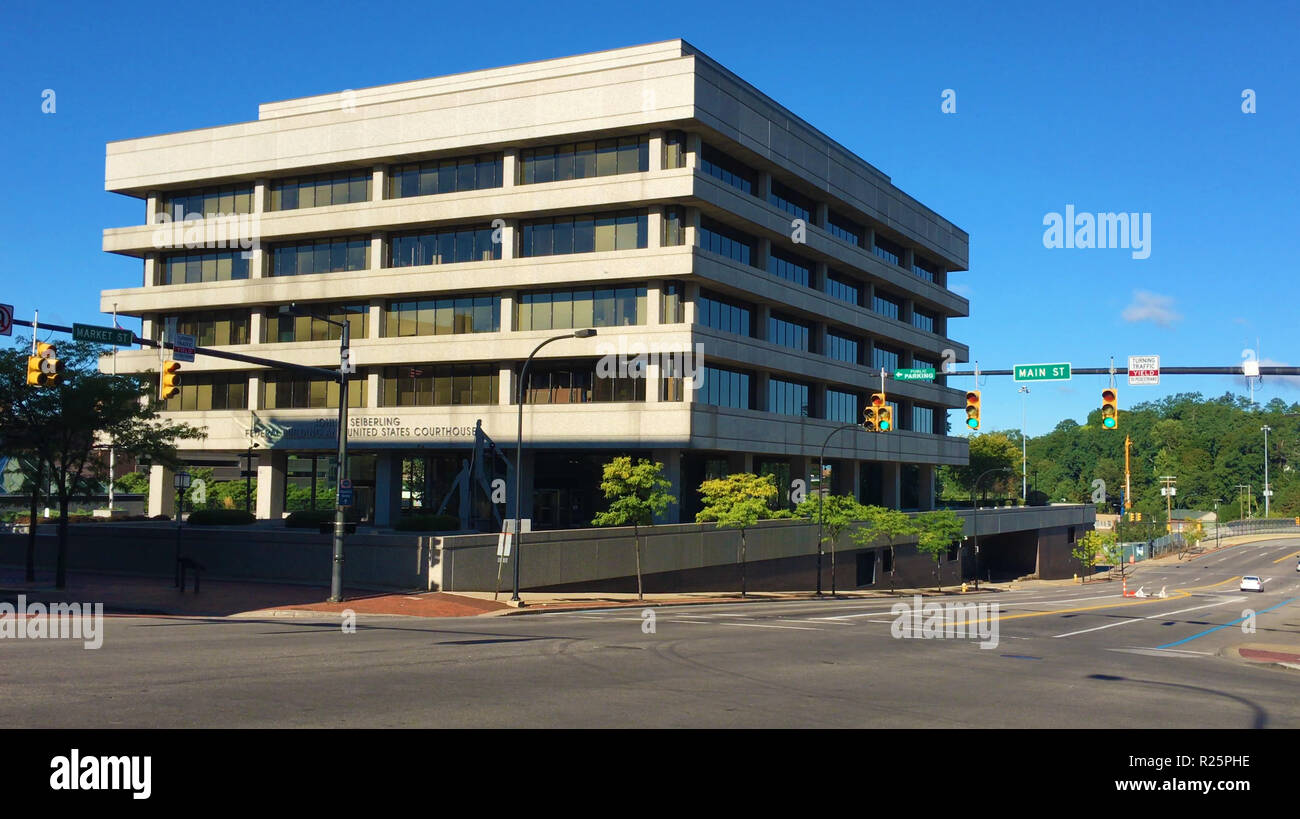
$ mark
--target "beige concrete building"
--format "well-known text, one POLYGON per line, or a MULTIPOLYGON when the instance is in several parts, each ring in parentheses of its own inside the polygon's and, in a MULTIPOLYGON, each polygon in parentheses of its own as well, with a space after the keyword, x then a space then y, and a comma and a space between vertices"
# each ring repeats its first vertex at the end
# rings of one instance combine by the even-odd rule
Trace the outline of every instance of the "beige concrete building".
MULTIPOLYGON (((105 230, 104 251, 141 259, 142 280, 101 294, 103 308, 143 319, 143 335, 160 340, 170 320, 204 346, 337 369, 338 329, 328 322, 281 313, 293 302, 350 324, 356 376, 350 393, 349 468, 361 517, 386 526, 405 510, 440 507, 474 448, 476 424, 512 456, 516 425, 515 380, 521 364, 543 339, 591 326, 597 336, 549 343, 530 365, 524 426, 524 512, 538 528, 585 525, 600 507, 599 465, 616 453, 662 460, 680 500, 667 519, 693 519, 703 478, 743 469, 776 474, 783 485, 812 479, 826 437, 841 424, 858 422, 883 369, 897 429, 887 433, 841 430, 825 449, 832 488, 901 508, 931 508, 935 466, 967 461, 965 440, 946 435, 947 408, 961 406, 963 393, 936 382, 894 380, 891 371, 968 360, 968 348, 948 337, 948 319, 968 315, 968 302, 947 288, 948 274, 967 266, 968 235, 897 188, 887 176, 680 39, 643 46, 261 105, 257 121, 109 143, 105 188, 143 202, 141 224, 105 230)), ((185 451, 198 462, 238 464, 256 441, 257 513, 264 518, 332 500, 338 384, 203 356, 183 367, 183 392, 166 409, 209 432, 185 451)), ((154 467, 150 511, 169 512, 172 477, 154 467)), ((156 350, 119 352, 119 372, 158 369, 156 350)), ((490 501, 476 496, 474 518, 491 526, 490 501)), ((491 458, 485 476, 505 476, 501 458, 491 458)))

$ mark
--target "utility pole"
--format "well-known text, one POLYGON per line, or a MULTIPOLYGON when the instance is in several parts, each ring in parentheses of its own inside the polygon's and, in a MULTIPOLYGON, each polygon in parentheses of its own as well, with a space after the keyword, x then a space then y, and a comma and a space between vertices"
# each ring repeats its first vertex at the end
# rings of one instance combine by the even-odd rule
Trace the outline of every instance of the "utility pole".
POLYGON ((1131 479, 1130 460, 1131 438, 1126 434, 1125 445, 1125 488, 1123 510, 1126 512, 1131 509, 1132 504, 1131 497, 1131 479))
POLYGON ((1270 514, 1270 499, 1272 492, 1269 482, 1268 434, 1271 429, 1267 424, 1260 429, 1264 434, 1264 486, 1263 491, 1265 511, 1266 520, 1270 514))
POLYGON ((1160 479, 1164 484, 1161 490, 1162 495, 1166 496, 1167 504, 1167 514, 1166 523, 1167 533, 1172 533, 1172 498, 1176 492, 1176 488, 1174 485, 1177 480, 1175 476, 1161 476, 1160 479))
POLYGON ((1021 430, 1022 446, 1022 497, 1027 505, 1027 469, 1026 428, 1026 397, 1030 392, 1029 386, 1021 386, 1018 391, 1022 394, 1022 426, 1021 430))

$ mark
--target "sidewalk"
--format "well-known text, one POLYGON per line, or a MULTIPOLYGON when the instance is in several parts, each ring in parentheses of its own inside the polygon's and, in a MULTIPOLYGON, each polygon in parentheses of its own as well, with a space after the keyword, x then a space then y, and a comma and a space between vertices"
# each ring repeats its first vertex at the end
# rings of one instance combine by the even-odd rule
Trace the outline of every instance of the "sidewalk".
MULTIPOLYGON (((194 593, 191 579, 184 594, 174 587, 172 578, 69 572, 65 590, 54 590, 52 572, 38 571, 37 583, 27 584, 21 568, 0 568, 0 600, 15 601, 20 593, 30 602, 62 602, 103 603, 106 615, 156 615, 202 617, 307 617, 350 610, 359 615, 438 617, 527 614, 558 611, 805 600, 817 600, 813 592, 751 592, 743 600, 738 592, 648 594, 640 601, 635 594, 566 592, 562 593, 522 592, 524 607, 509 605, 509 589, 494 597, 493 592, 382 592, 346 588, 343 603, 328 603, 328 587, 211 579, 203 578, 199 595, 194 593)), ((916 594, 936 596, 934 588, 837 592, 836 599, 896 599, 916 594)), ((1006 591, 1010 583, 981 583, 981 591, 1006 591)), ((944 586, 942 595, 961 595, 960 586, 944 586)), ((823 599, 830 599, 828 589, 823 599)))

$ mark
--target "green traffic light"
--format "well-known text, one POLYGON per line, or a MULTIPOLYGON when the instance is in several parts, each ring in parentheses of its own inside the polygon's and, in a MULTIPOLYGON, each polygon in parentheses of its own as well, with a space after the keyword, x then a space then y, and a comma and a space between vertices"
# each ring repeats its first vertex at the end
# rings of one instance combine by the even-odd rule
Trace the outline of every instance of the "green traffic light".
POLYGON ((880 429, 883 431, 888 431, 890 428, 890 423, 886 421, 880 423, 880 429))
POLYGON ((1108 417, 1103 420, 1103 425, 1107 428, 1115 428, 1116 422, 1114 418, 1108 417))
POLYGON ((978 429, 979 423, 978 419, 972 418, 967 418, 967 425, 972 429, 978 429))

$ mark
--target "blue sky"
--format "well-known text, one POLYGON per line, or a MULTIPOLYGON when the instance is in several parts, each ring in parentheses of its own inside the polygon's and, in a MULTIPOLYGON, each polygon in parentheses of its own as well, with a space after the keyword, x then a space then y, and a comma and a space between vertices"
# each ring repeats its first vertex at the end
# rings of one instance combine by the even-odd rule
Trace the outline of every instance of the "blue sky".
MULTIPOLYGON (((139 283, 139 262, 102 253, 101 230, 141 221, 138 201, 103 192, 104 148, 108 141, 256 119, 258 103, 682 37, 890 175, 896 185, 971 233, 970 269, 949 279, 971 302, 971 317, 952 321, 950 331, 986 369, 1052 360, 1097 367, 1133 354, 1160 354, 1165 365, 1234 365, 1258 339, 1263 360, 1296 365, 1300 181, 1300 83, 1294 39, 1300 12, 1284 3, 1051 4, 1023 3, 793 4, 717 2, 695 6, 547 2, 474 5, 302 2, 114 7, 56 2, 5 6, 3 30, 0 140, 11 188, 0 202, 0 223, 7 251, 0 274, 0 299, 26 318, 36 306, 45 320, 100 322, 98 291, 139 283), (1079 212, 1137 212, 1151 215, 1150 258, 1134 259, 1128 249, 1045 249, 1043 218, 1071 204, 1079 212), (943 89, 956 91, 957 113, 941 113, 943 89), (1257 113, 1242 113, 1242 90, 1254 89, 1257 113), (43 89, 55 90, 56 112, 42 113, 43 89)), ((1098 405, 1104 378, 1079 376, 1067 384, 1033 387, 1028 414, 1030 435, 1047 432, 1064 417, 1081 420, 1098 405)), ((1226 377, 1165 376, 1158 387, 1120 387, 1121 408, 1173 392, 1245 392, 1243 381, 1226 377)), ((985 429, 1018 427, 1022 408, 1016 385, 1007 377, 983 383, 985 429)), ((1257 399, 1300 400, 1295 380, 1269 378, 1257 389, 1257 399)))

